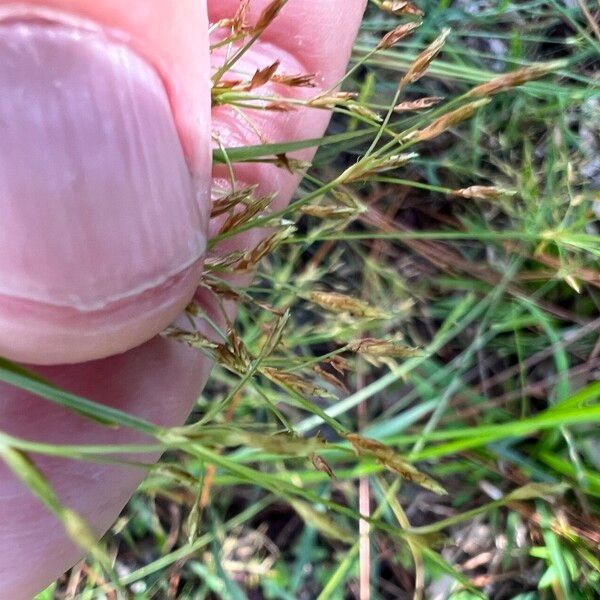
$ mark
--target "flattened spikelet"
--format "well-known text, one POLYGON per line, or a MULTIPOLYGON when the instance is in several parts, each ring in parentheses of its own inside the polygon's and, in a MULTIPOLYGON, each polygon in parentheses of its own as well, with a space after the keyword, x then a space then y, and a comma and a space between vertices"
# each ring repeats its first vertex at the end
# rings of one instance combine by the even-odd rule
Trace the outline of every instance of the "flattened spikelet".
POLYGON ((246 204, 251 200, 253 193, 256 189, 257 186, 250 186, 230 193, 214 201, 212 207, 211 218, 217 217, 230 211, 231 209, 240 204, 246 204))
POLYGON ((387 12, 397 15, 403 15, 408 14, 418 16, 423 16, 424 12, 412 3, 405 0, 384 0, 380 6, 381 9, 387 12))
POLYGON ((312 463, 317 470, 318 471, 326 473, 331 480, 337 479, 333 470, 324 458, 314 453, 310 455, 310 457, 312 463))
POLYGON ((245 203, 244 209, 241 211, 231 215, 222 226, 220 233, 222 234, 235 229, 241 225, 247 222, 270 206, 274 199, 274 194, 260 198, 254 199, 245 203))
POLYGON ((480 108, 488 103, 490 99, 481 99, 465 105, 442 116, 435 120, 428 126, 423 129, 415 131, 408 135, 405 139, 417 142, 426 141, 437 137, 452 127, 468 119, 480 108))
POLYGON ((388 469, 407 480, 415 483, 439 495, 445 495, 447 492, 440 484, 430 477, 416 469, 413 465, 403 460, 395 453, 393 449, 378 441, 360 436, 356 434, 347 434, 346 438, 352 445, 358 455, 370 455, 388 469))
POLYGON ((296 75, 274 74, 271 79, 274 82, 292 87, 307 87, 309 88, 316 87, 315 79, 316 75, 314 74, 300 74, 296 75))
POLYGON ((443 101, 445 99, 442 97, 426 97, 415 100, 403 102, 394 107, 394 111, 398 113, 404 112, 415 111, 426 109, 436 105, 443 101))
POLYGON ((287 0, 272 0, 264 9, 259 17, 259 18, 253 29, 253 34, 256 35, 262 33, 274 20, 276 18, 287 2, 287 0))
POLYGON ((273 77, 278 69, 280 65, 280 61, 277 60, 272 64, 262 69, 258 69, 254 74, 251 80, 247 89, 250 90, 260 87, 268 83, 273 77))
POLYGON ((453 196, 472 199, 489 200, 494 200, 503 197, 516 195, 515 190, 509 190, 493 186, 472 186, 470 187, 452 191, 453 196))
POLYGON ((378 358, 384 357, 395 358, 408 358, 416 356, 422 352, 419 349, 408 346, 399 340, 382 340, 371 338, 367 338, 350 343, 347 348, 354 352, 378 358))
POLYGON ((564 64, 559 61, 553 61, 555 62, 541 63, 522 68, 499 76, 470 90, 467 95, 470 97, 485 97, 497 94, 517 87, 529 81, 535 80, 555 71, 564 64))
POLYGON ((432 62, 442 49, 450 33, 451 29, 445 29, 424 51, 419 54, 401 81, 399 86, 402 88, 417 81, 425 74, 432 62))
POLYGON ((329 311, 340 314, 345 313, 349 314, 354 317, 363 318, 377 318, 382 316, 382 313, 362 300, 338 293, 330 292, 313 291, 308 295, 308 299, 315 304, 329 311))
POLYGON ((376 47, 377 50, 383 50, 391 48, 397 43, 409 35, 422 24, 415 22, 411 22, 400 25, 385 35, 376 47))
POLYGON ((279 385, 290 388, 302 395, 313 396, 325 398, 334 398, 336 397, 323 388, 295 374, 283 371, 279 369, 264 366, 261 370, 268 379, 279 385))

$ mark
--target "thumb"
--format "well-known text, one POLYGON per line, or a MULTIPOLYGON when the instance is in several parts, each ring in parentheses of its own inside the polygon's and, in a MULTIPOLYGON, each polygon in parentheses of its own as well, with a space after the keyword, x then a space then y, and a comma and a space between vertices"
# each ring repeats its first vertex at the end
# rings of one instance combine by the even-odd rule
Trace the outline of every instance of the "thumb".
POLYGON ((0 354, 15 360, 39 364, 74 363, 120 353, 147 341, 168 325, 191 300, 201 271, 208 225, 211 158, 210 145, 210 73, 206 3, 193 0, 130 1, 41 0, 16 7, 0 1, 0 124, 0 213, 0 354))

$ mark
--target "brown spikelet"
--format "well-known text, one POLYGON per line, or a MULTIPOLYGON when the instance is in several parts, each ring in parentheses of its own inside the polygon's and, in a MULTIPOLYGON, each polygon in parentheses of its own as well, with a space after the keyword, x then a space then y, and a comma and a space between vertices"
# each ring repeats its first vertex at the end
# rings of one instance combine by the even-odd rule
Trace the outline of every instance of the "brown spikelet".
POLYGON ((423 11, 413 4, 405 0, 384 0, 380 6, 381 9, 387 12, 397 15, 404 15, 408 14, 418 16, 423 16, 423 11))
POLYGON ((340 180, 346 183, 350 183, 367 179, 371 176, 400 168, 405 165, 418 155, 414 153, 401 154, 388 156, 380 158, 372 159, 365 161, 361 161, 350 167, 340 176, 340 180))
POLYGON ((236 271, 246 271, 253 268, 265 257, 269 254, 282 242, 290 237, 296 230, 295 226, 289 226, 260 241, 258 245, 254 249, 247 251, 238 263, 236 267, 236 271))
POLYGON ((319 376, 332 385, 337 388, 343 391, 347 392, 348 390, 347 386, 336 376, 317 365, 312 368, 319 376))
POLYGON ((442 97, 425 97, 416 100, 403 102, 394 107, 394 111, 398 113, 404 112, 415 111, 426 109, 436 105, 445 99, 442 97))
POLYGON ((257 186, 250 186, 230 193, 214 201, 213 204, 211 214, 211 218, 217 217, 230 211, 231 209, 240 204, 245 204, 250 201, 257 186))
POLYGON ((342 207, 334 205, 308 205, 300 208, 300 213, 310 216, 323 219, 343 219, 355 216, 361 211, 359 209, 350 207, 342 207))
POLYGON ((314 396, 324 398, 335 398, 335 396, 323 388, 314 384, 295 374, 283 371, 279 369, 264 366, 261 370, 268 379, 279 385, 290 388, 302 395, 314 396))
POLYGON ((252 358, 241 338, 239 338, 230 324, 227 332, 228 344, 220 344, 216 350, 218 362, 223 366, 238 374, 244 374, 251 368, 252 358))
POLYGON ((388 469, 404 478, 405 480, 413 482, 439 495, 445 495, 447 492, 440 484, 430 477, 416 469, 413 465, 403 460, 395 453, 393 449, 378 441, 360 436, 356 434, 348 434, 346 437, 352 445, 359 456, 365 454, 371 456, 388 469))
MULTIPOLYGON (((277 316, 283 316, 284 311, 275 307, 272 305, 261 301, 244 292, 235 291, 226 281, 212 279, 205 274, 202 280, 202 285, 221 298, 225 300, 230 300, 240 304, 244 302, 257 306, 277 316)), ((192 303, 186 310, 189 315, 195 317, 200 316, 204 309, 196 303, 192 303)))
POLYGON ((222 366, 237 374, 243 374, 247 372, 250 367, 252 359, 241 339, 236 334, 234 330, 230 326, 227 334, 228 344, 219 344, 207 338, 201 333, 197 331, 191 332, 172 327, 166 330, 163 334, 165 336, 183 343, 192 348, 201 350, 207 353, 222 366))
POLYGON ((330 364, 332 368, 342 375, 350 371, 351 367, 350 363, 344 358, 340 356, 334 356, 323 361, 330 364))
POLYGON ((316 87, 315 79, 316 75, 314 74, 300 74, 296 75, 274 74, 271 78, 273 82, 292 87, 307 87, 309 88, 316 87))
POLYGON ((239 35, 243 33, 246 28, 247 17, 249 9, 250 0, 240 0, 240 4, 232 21, 231 25, 232 31, 234 35, 239 35))
POLYGON ((189 304, 185 307, 185 313, 192 318, 196 318, 201 316, 203 312, 203 308, 194 300, 189 304))
POLYGON ((482 99, 467 104, 436 119, 428 126, 423 129, 412 132, 404 139, 416 142, 420 142, 432 139, 440 135, 452 127, 464 121, 469 118, 480 108, 488 103, 490 99, 482 99))
POLYGON ((243 84, 243 80, 239 79, 229 79, 221 79, 213 85, 211 92, 214 101, 218 100, 222 100, 221 96, 223 96, 224 92, 228 92, 235 88, 239 87, 243 84))
POLYGON ((342 104, 356 97, 357 93, 345 92, 339 92, 317 96, 308 101, 306 105, 316 108, 322 108, 331 110, 340 104, 342 104))
POLYGON ((346 107, 351 112, 355 114, 366 118, 378 123, 383 121, 382 117, 377 113, 364 105, 354 101, 348 102, 346 107))
POLYGON ((452 196, 472 199, 489 200, 494 200, 503 197, 516 195, 515 190, 509 190, 492 186, 472 186, 470 187, 452 191, 452 196))
POLYGON ((561 60, 528 66, 499 76, 487 82, 477 86, 468 92, 467 97, 485 97, 497 94, 519 86, 529 81, 535 80, 555 71, 565 64, 561 60))
POLYGON ((308 299, 315 304, 326 310, 339 314, 347 313, 354 317, 361 318, 379 318, 383 316, 381 312, 362 300, 338 293, 330 292, 313 291, 308 295, 308 299))
POLYGON ((218 21, 213 25, 217 28, 227 28, 231 30, 231 36, 227 37, 227 42, 233 41, 242 35, 247 29, 247 17, 249 9, 250 0, 240 0, 240 4, 234 16, 229 18, 225 18, 218 21))
POLYGON ((265 110, 268 110, 280 112, 292 112, 298 109, 297 107, 290 103, 283 100, 282 101, 272 102, 265 105, 265 110))
POLYGON ((174 327, 172 327, 165 330, 162 335, 169 338, 183 343, 195 349, 216 350, 219 345, 198 332, 190 332, 174 327))
POLYGON ((280 65, 280 61, 275 61, 274 63, 262 69, 258 69, 254 74, 247 88, 248 91, 255 89, 264 85, 270 81, 276 72, 280 65))
POLYGON ((311 163, 309 161, 305 161, 293 158, 291 158, 286 154, 278 154, 274 162, 277 166, 284 167, 292 173, 295 174, 303 174, 311 167, 311 163), (285 158, 285 162, 283 162, 283 158, 285 158))
POLYGON ((350 343, 348 349, 354 352, 378 358, 384 357, 395 358, 410 358, 421 354, 421 350, 409 346, 398 340, 382 340, 371 338, 366 338, 350 343))
POLYGON ((412 64, 400 83, 400 87, 402 88, 417 81, 425 74, 431 63, 439 53, 443 47, 450 33, 451 29, 445 29, 424 51, 420 53, 412 64))
POLYGON ((391 48, 400 41, 409 35, 422 24, 421 23, 415 22, 410 22, 398 26, 393 30, 387 33, 377 45, 376 50, 383 50, 391 48))
POLYGON ((330 192, 333 197, 340 203, 346 206, 351 207, 355 207, 361 204, 357 197, 348 191, 346 190, 335 189, 330 192))
POLYGON ((278 166, 280 166, 284 168, 288 171, 293 174, 294 172, 292 165, 291 159, 285 153, 281 153, 276 155, 278 166))
POLYGON ((224 282, 217 280, 208 281, 205 277, 202 283, 213 293, 223 299, 234 301, 239 304, 247 297, 245 295, 235 290, 230 286, 224 282))
POLYGON ((253 36, 261 33, 271 24, 281 11, 287 2, 287 0, 272 0, 263 10, 256 23, 253 29, 253 36))
POLYGON ((253 199, 245 204, 244 209, 240 212, 231 215, 223 225, 220 231, 221 234, 232 230, 247 222, 254 217, 266 209, 274 200, 274 195, 270 195, 261 198, 253 199))
POLYGON ((229 269, 243 259, 245 253, 241 251, 235 251, 223 256, 211 256, 206 259, 204 265, 204 270, 207 272, 217 272, 227 270, 229 269))
POLYGON ((313 452, 310 456, 311 461, 317 471, 323 472, 327 474, 330 479, 334 480, 336 477, 333 470, 326 460, 313 452))

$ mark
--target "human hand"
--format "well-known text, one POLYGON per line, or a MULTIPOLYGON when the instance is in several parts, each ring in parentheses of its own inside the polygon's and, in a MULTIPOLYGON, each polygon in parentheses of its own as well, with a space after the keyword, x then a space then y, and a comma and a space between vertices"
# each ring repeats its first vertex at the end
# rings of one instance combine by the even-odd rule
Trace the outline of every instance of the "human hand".
MULTIPOLYGON (((327 112, 303 107, 291 112, 245 110, 245 118, 225 105, 211 109, 209 75, 224 64, 226 46, 209 54, 208 24, 234 17, 241 1, 159 0, 94 0, 35 0, 17 4, 0 0, 0 124, 0 202, 4 219, 0 222, 0 355, 38 367, 27 367, 62 389, 167 427, 182 424, 210 374, 210 361, 198 352, 157 335, 189 304, 201 274, 207 237, 218 232, 221 221, 209 222, 211 193, 226 193, 230 184, 225 166, 211 167, 211 133, 223 148, 321 137, 330 117, 327 112)), ((233 67, 227 77, 247 77, 279 60, 279 74, 316 74, 312 89, 268 82, 260 93, 307 99, 335 85, 344 72, 364 7, 364 0, 289 0, 251 49, 233 67)), ((76 561, 82 551, 66 537, 62 525, 4 465, 0 468, 0 598, 28 599, 76 561)), ((107 530, 144 476, 142 469, 38 456, 31 457, 55 489, 60 502, 82 516, 99 536, 107 530)), ((22 439, 57 444, 129 444, 148 440, 135 431, 107 428, 21 390, 1 384, 0 431, 22 439)), ((288 203, 299 178, 274 165, 253 163, 233 166, 238 187, 256 185, 258 197, 276 193, 275 210, 288 203)), ((221 243, 213 252, 223 255, 237 248, 252 249, 265 232, 249 231, 221 243)), ((250 0, 247 22, 256 25, 269 0, 250 0)), ((219 320, 217 302, 203 291, 195 298, 208 314, 219 320)), ((225 37, 224 28, 212 28, 212 44, 225 37)), ((310 161, 313 149, 293 155, 310 161)))

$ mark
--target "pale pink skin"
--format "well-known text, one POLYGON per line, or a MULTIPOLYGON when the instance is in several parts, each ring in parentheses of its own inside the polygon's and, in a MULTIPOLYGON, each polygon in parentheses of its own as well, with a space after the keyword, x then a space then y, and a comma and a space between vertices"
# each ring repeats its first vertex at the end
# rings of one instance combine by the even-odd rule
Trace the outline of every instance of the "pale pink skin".
MULTIPOLYGON (((27 280, 18 290, 42 289, 43 302, 0 294, 0 355, 31 364, 58 365, 30 367, 62 388, 163 425, 182 425, 206 382, 212 365, 200 353, 156 336, 191 299, 202 260, 188 264, 174 252, 183 267, 173 282, 165 272, 164 283, 127 296, 121 306, 105 302, 111 292, 98 283, 98 307, 63 306, 65 294, 53 302, 53 281, 44 281, 45 269, 34 282, 27 280)), ((211 183, 210 164, 211 127, 227 147, 261 143, 255 132, 228 108, 217 108, 210 116, 208 23, 234 14, 239 0, 216 0, 205 3, 199 0, 41 0, 17 3, 0 0, 0 18, 22 18, 28 14, 94 29, 96 34, 126 45, 158 72, 166 87, 174 121, 195 188, 196 205, 172 212, 172 228, 178 232, 196 214, 199 237, 207 235, 211 183)), ((365 5, 365 0, 291 0, 249 56, 237 68, 250 70, 281 60, 281 73, 316 73, 320 90, 334 85, 344 72, 365 5)), ((77 561, 82 553, 65 537, 61 524, 0 464, 0 598, 27 600, 77 561)), ((47 474, 62 501, 86 518, 99 536, 107 530, 142 479, 142 470, 35 456, 36 463, 47 474)), ((0 388, 0 430, 25 439, 62 444, 112 444, 148 441, 129 431, 104 428, 4 384, 0 388)), ((325 111, 303 109, 290 113, 251 111, 247 115, 270 143, 320 137, 330 118, 325 111)), ((272 165, 239 165, 234 173, 241 184, 258 184, 261 193, 277 192, 276 209, 288 204, 298 178, 272 165)), ((131 280, 138 282, 141 268, 160 273, 163 247, 158 253, 150 251, 147 261, 131 261, 131 280)), ((253 231, 226 242, 216 252, 253 247, 261 234, 253 231)), ((319 91, 277 87, 262 91, 303 97, 319 91)), ((95 257, 99 265, 115 262, 110 242, 95 257)), ((218 311, 214 300, 204 295, 198 299, 216 319, 218 311)), ((254 19, 269 0, 253 0, 251 14, 254 19)), ((31 244, 42 238, 52 231, 31 232, 31 244)), ((218 184, 226 174, 218 166, 212 175, 218 184)), ((77 292, 76 264, 68 288, 77 292)), ((148 227, 164 227, 165 213, 148 227)), ((313 150, 297 153, 298 158, 311 159, 313 150)), ((81 216, 69 214, 81 228, 81 216)), ((108 213, 114 199, 107 197, 108 213)), ((148 463, 158 456, 145 456, 148 463)), ((221 58, 212 57, 216 67, 221 58)))

